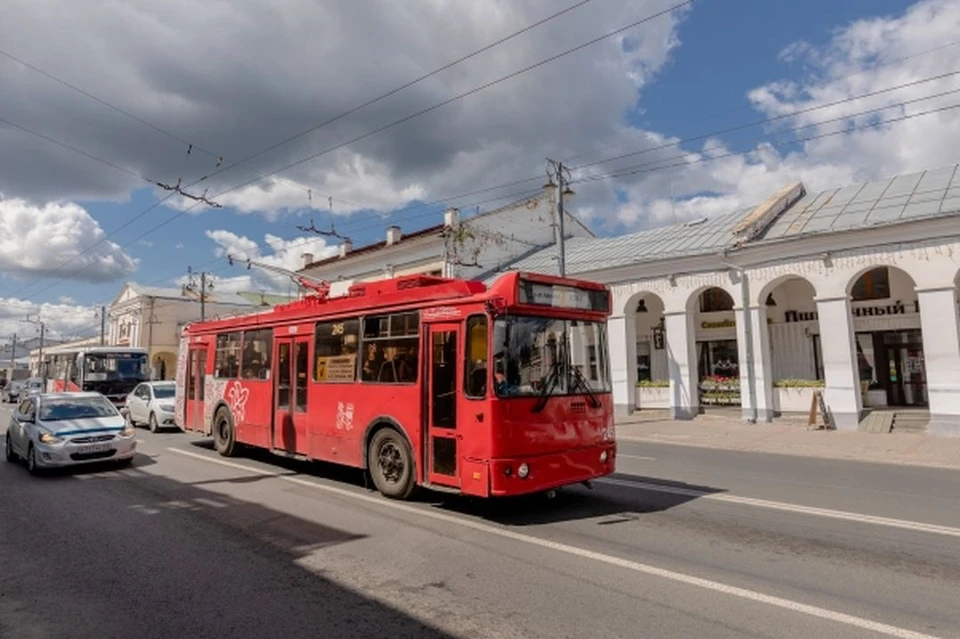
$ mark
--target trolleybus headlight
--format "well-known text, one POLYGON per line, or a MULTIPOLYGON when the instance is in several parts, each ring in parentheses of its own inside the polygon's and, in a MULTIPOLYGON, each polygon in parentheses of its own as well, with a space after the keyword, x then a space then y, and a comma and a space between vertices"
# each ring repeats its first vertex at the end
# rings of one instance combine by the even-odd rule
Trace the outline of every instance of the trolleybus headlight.
POLYGON ((608 454, 606 450, 603 450, 600 454, 600 462, 605 464, 608 458, 608 454))
POLYGON ((526 478, 529 474, 529 467, 525 462, 519 465, 517 472, 518 477, 522 479, 526 478))

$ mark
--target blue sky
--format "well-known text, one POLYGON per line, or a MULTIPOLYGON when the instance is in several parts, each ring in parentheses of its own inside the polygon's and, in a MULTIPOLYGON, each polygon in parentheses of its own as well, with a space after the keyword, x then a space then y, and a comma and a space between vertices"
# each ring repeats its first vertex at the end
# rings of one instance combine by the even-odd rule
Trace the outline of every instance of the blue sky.
MULTIPOLYGON (((949 66, 957 48, 916 61, 916 67, 870 73, 871 67, 947 41, 955 16, 946 0, 875 0, 760 2, 703 0, 683 15, 643 25, 624 50, 611 43, 584 51, 504 85, 283 174, 313 188, 314 212, 306 212, 307 190, 278 183, 241 190, 222 209, 186 214, 135 242, 135 238, 179 211, 162 205, 110 238, 124 248, 101 250, 98 260, 120 251, 140 261, 135 270, 95 282, 51 277, 25 287, 48 267, 40 265, 0 279, 0 296, 24 305, 92 306, 111 301, 125 279, 173 286, 189 266, 207 268, 221 277, 255 278, 226 283, 233 287, 270 287, 268 278, 216 259, 217 253, 244 247, 279 265, 294 266, 304 249, 296 244, 298 224, 334 225, 358 245, 380 240, 386 226, 396 221, 408 232, 440 221, 440 205, 402 212, 388 219, 366 209, 344 217, 349 202, 376 203, 379 210, 404 209, 418 202, 529 176, 546 156, 591 152, 590 159, 698 135, 929 74, 933 63, 949 66), (268 234, 295 244, 279 257, 264 239, 268 234), (797 41, 807 43, 795 59, 779 55, 797 41), (334 193, 336 216, 326 214, 326 193, 334 193), (865 21, 875 17, 894 29, 870 29, 865 21), (854 83, 842 79, 851 69, 865 74, 854 83), (793 83, 786 93, 770 83, 793 83), (768 84, 764 97, 748 96, 768 84)), ((400 34, 392 25, 411 23, 386 3, 380 15, 343 18, 367 37, 398 38, 381 45, 399 53, 384 60, 380 51, 349 50, 356 38, 346 33, 342 42, 295 42, 284 29, 271 34, 277 42, 248 40, 250 51, 235 46, 239 25, 203 50, 157 59, 150 52, 171 44, 133 30, 123 50, 135 52, 114 75, 83 75, 95 60, 73 60, 39 38, 11 44, 19 55, 167 130, 235 158, 268 145, 324 117, 317 108, 336 113, 406 79, 555 11, 557 4, 544 2, 522 9, 511 3, 473 6, 444 42, 430 21, 449 25, 449 15, 421 16, 419 27, 400 34), (378 56, 369 63, 339 70, 316 64, 298 46, 329 47, 345 68, 367 53, 378 56), (150 89, 142 96, 123 89, 139 84, 150 89)), ((823 188, 864 176, 873 177, 950 160, 950 152, 932 142, 928 154, 904 153, 905 141, 886 132, 889 158, 855 153, 858 143, 875 150, 877 139, 851 138, 851 144, 808 146, 796 153, 763 151, 755 138, 770 130, 755 129, 710 141, 748 156, 635 178, 589 183, 577 198, 578 211, 599 234, 631 232, 668 222, 662 211, 669 207, 673 218, 720 212, 760 199, 785 180, 800 177, 823 188)), ((34 91, 45 112, 23 111, 28 126, 124 166, 174 182, 185 163, 183 146, 38 79, 0 58, 0 75, 23 83, 24 104, 34 91)), ((596 0, 582 9, 427 82, 361 114, 376 126, 556 52, 650 12, 660 4, 596 0)), ((157 193, 102 166, 55 148, 57 155, 38 158, 41 167, 18 182, 0 182, 3 198, 24 198, 19 215, 45 202, 76 202, 87 213, 75 212, 78 228, 66 235, 82 245, 98 225, 108 234, 154 203, 157 193), (59 170, 61 178, 28 184, 36 174, 59 170)), ((278 154, 258 159, 257 171, 265 171, 370 128, 350 117, 278 154)), ((262 0, 245 0, 249 13, 283 11, 262 0)), ((694 154, 710 153, 702 140, 673 149, 694 154)), ((39 13, 23 16, 24 32, 50 18, 39 13)), ((187 34, 202 28, 211 15, 200 15, 195 23, 177 24, 187 34)), ((18 159, 50 151, 34 139, 18 159)), ((785 126, 808 125, 824 115, 786 120, 785 126)), ((7 261, 15 267, 16 240, 9 240, 7 261)), ((68 256, 70 249, 60 237, 50 244, 68 256)), ((479 197, 455 203, 471 213, 479 197)), ((90 15, 89 31, 104 28, 90 15)), ((330 21, 315 15, 317 29, 330 21)), ((509 196, 517 187, 488 195, 509 196)), ((481 204, 487 210, 509 200, 481 204)), ((314 237, 312 252, 323 250, 314 237)))

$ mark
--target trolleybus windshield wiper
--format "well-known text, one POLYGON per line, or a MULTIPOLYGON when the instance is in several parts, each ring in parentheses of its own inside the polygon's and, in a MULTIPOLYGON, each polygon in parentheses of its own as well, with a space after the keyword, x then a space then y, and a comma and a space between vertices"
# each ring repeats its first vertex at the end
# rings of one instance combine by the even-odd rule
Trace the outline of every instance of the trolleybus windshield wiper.
POLYGON ((576 385, 584 389, 590 400, 591 405, 594 409, 600 407, 601 403, 598 397, 578 367, 572 367, 573 375, 576 385))

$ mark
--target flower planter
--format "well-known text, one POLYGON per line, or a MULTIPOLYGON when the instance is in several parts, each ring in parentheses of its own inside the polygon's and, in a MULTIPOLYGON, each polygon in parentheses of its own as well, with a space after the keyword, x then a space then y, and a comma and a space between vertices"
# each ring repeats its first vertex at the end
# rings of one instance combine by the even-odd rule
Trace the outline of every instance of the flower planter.
POLYGON ((719 405, 728 406, 741 404, 740 385, 740 378, 709 377, 702 380, 698 386, 700 401, 701 405, 719 405))
POLYGON ((670 407, 669 396, 669 387, 647 386, 638 386, 636 389, 636 400, 637 410, 652 409, 665 409, 670 407))
POLYGON ((775 413, 808 412, 812 402, 814 393, 823 388, 811 387, 791 387, 773 387, 773 407, 775 413))

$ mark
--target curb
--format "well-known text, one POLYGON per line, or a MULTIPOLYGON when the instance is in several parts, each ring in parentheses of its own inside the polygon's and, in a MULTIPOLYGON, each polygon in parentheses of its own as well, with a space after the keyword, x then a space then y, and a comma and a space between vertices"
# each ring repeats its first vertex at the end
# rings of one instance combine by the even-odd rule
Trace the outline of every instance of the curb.
POLYGON ((701 443, 683 442, 644 437, 617 435, 617 441, 688 447, 729 452, 753 453, 771 455, 779 455, 812 459, 818 459, 859 463, 882 464, 893 466, 903 466, 952 471, 960 471, 960 462, 956 465, 950 465, 933 462, 911 461, 892 459, 868 459, 830 455, 820 455, 797 453, 782 451, 771 451, 721 446, 701 443))

